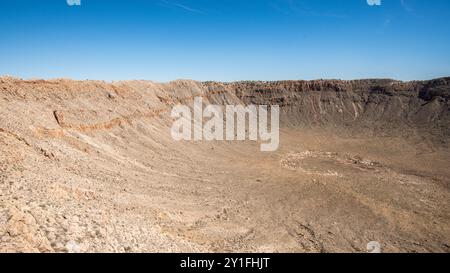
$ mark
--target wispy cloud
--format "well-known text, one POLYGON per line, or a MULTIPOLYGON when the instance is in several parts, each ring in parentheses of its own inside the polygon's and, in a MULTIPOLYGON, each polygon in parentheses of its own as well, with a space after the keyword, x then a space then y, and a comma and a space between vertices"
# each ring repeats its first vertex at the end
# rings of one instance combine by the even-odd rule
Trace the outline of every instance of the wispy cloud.
POLYGON ((171 8, 176 8, 181 9, 185 11, 193 13, 204 14, 204 12, 200 10, 186 5, 181 3, 172 1, 162 0, 161 3, 163 6, 171 8))
POLYGON ((405 11, 407 11, 409 13, 414 13, 414 9, 411 8, 408 4, 406 0, 400 0, 401 5, 405 11))
POLYGON ((401 5, 404 10, 411 15, 417 18, 422 18, 424 17, 423 13, 420 12, 420 10, 414 9, 409 2, 411 1, 407 0, 400 0, 401 5))
POLYGON ((269 2, 269 4, 272 8, 278 12, 285 14, 296 14, 304 16, 315 17, 322 17, 342 19, 348 18, 347 14, 342 14, 332 13, 320 11, 316 11, 307 6, 303 1, 288 0, 284 0, 280 2, 269 2))

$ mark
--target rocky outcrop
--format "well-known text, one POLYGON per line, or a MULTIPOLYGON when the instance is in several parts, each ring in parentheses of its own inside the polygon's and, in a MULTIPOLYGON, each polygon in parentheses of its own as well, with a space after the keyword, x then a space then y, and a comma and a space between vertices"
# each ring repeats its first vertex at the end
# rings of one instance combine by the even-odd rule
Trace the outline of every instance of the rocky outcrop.
POLYGON ((281 123, 287 126, 330 127, 341 129, 350 130, 354 133, 363 133, 375 135, 408 135, 412 132, 416 134, 430 136, 435 140, 442 141, 450 137, 450 77, 428 81, 401 82, 387 79, 346 81, 332 80, 301 81, 257 82, 241 82, 224 84, 218 83, 203 83, 209 90, 224 89, 234 93, 244 104, 257 104, 280 105, 282 110, 281 123))

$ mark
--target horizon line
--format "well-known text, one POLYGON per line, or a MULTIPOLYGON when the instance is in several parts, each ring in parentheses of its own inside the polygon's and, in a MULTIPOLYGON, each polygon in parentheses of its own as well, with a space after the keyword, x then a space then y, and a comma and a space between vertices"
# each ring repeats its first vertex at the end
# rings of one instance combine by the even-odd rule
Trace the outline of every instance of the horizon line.
POLYGON ((182 78, 166 81, 162 81, 147 79, 124 79, 116 80, 94 79, 82 79, 61 77, 51 78, 39 78, 35 77, 31 78, 24 78, 16 76, 6 75, 0 75, 0 79, 9 79, 22 81, 26 82, 37 81, 63 81, 86 82, 97 82, 112 83, 123 82, 142 81, 162 84, 175 82, 180 81, 192 81, 202 83, 208 83, 212 82, 221 83, 228 83, 251 82, 291 82, 302 81, 306 82, 313 81, 344 81, 349 82, 353 81, 376 80, 386 80, 405 83, 412 82, 423 82, 450 78, 450 73, 448 76, 444 76, 432 78, 422 79, 405 80, 401 80, 393 78, 374 77, 345 79, 335 78, 326 78, 304 79, 291 79, 269 80, 237 80, 231 81, 209 80, 201 80, 182 78))

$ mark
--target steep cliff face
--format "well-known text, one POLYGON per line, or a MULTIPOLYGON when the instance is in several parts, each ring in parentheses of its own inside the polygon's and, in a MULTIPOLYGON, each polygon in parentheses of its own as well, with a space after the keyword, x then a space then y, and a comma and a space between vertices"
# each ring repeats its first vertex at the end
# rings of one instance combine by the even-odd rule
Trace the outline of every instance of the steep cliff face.
POLYGON ((252 82, 243 82, 226 84, 212 83, 204 83, 209 90, 224 89, 233 92, 244 104, 256 104, 281 105, 282 113, 281 123, 287 126, 332 127, 340 129, 350 130, 354 133, 362 133, 376 135, 406 135, 412 132, 433 137, 436 140, 446 140, 450 135, 450 104, 449 100, 450 92, 450 78, 444 78, 435 80, 422 82, 402 82, 391 80, 369 80, 347 81, 330 80, 308 81, 252 82))

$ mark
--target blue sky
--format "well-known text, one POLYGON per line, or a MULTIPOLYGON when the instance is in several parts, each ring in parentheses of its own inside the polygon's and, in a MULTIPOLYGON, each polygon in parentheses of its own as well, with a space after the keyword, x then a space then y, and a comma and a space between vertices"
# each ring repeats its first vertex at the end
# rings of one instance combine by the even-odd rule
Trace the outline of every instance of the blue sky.
POLYGON ((24 78, 60 78, 113 80, 138 79, 165 81, 177 79, 214 80, 220 81, 337 78, 344 79, 367 78, 394 78, 404 80, 427 79, 450 75, 450 0, 382 0, 381 6, 369 6, 366 0, 146 0, 81 0, 81 6, 69 6, 65 0, 0 0, 0 74, 24 78))

